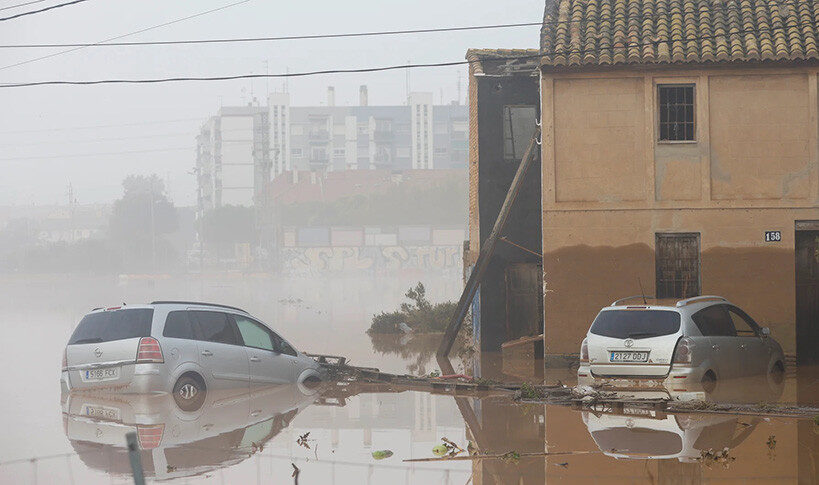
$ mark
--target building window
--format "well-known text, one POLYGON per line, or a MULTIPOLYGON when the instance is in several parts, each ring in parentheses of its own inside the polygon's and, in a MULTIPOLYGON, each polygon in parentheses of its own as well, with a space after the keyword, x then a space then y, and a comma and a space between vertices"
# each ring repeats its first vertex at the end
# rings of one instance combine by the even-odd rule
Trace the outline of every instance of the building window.
POLYGON ((297 158, 299 158, 303 156, 303 152, 302 148, 293 148, 291 153, 292 157, 297 158))
POLYGON ((657 233, 655 242, 656 298, 687 298, 700 294, 700 235, 696 233, 657 233))
POLYGON ((659 141, 695 141, 695 135, 694 85, 658 85, 659 101, 659 141))
POLYGON ((536 125, 536 112, 534 106, 526 105, 528 106, 504 106, 503 113, 504 159, 508 161, 520 161, 533 135, 536 125))

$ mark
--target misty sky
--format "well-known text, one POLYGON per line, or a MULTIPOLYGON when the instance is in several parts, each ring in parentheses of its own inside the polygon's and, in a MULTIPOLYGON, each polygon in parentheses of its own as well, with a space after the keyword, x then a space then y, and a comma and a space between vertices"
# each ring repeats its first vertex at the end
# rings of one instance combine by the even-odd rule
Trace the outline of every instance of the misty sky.
MULTIPOLYGON (((246 104, 254 94, 262 103, 267 90, 282 90, 283 80, 196 82, 149 85, 57 86, 0 89, 0 205, 65 204, 69 180, 80 203, 108 202, 120 196, 122 177, 132 173, 156 173, 170 181, 170 195, 177 205, 195 204, 194 162, 195 135, 201 122, 223 105, 246 104), (96 154, 146 150, 151 152, 109 155, 96 154)), ((462 60, 468 47, 538 47, 538 28, 534 26, 498 30, 366 38, 227 44, 88 48, 15 67, 5 66, 66 49, 0 49, 0 83, 61 79, 142 78, 194 75, 205 76, 266 72, 271 73, 376 66, 414 62, 436 62, 462 60)), ((132 41, 334 33, 538 21, 542 18, 543 1, 433 0, 264 1, 252 0, 217 12, 122 39, 132 41)), ((71 42, 95 42, 229 4, 238 0, 91 0, 83 3, 0 23, 0 44, 71 42)), ((325 102, 327 85, 335 85, 337 105, 358 104, 358 85, 368 84, 370 105, 404 103, 406 78, 404 70, 384 73, 328 75, 289 80, 289 89, 293 105, 316 105, 325 102)), ((466 95, 466 66, 412 70, 411 90, 434 92, 434 102, 455 100, 460 72, 462 103, 466 95)), ((2 12, 3 16, 61 2, 53 0, 2 12)), ((1 8, 24 0, 0 0, 1 8)))

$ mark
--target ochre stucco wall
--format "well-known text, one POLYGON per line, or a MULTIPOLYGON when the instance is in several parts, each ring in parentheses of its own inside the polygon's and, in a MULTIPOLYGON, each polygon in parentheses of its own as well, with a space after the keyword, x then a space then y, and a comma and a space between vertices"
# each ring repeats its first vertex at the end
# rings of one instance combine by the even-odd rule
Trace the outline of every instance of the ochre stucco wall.
POLYGON ((542 165, 545 343, 546 354, 575 353, 597 310, 618 298, 640 293, 638 278, 647 294, 654 294, 655 276, 654 244, 656 232, 700 232, 702 294, 721 294, 745 309, 761 324, 769 326, 787 353, 794 353, 794 221, 819 219, 819 183, 816 68, 711 69, 657 72, 543 73, 541 80, 543 123, 542 165), (695 84, 697 136, 695 142, 665 143, 656 141, 657 84, 695 84), (764 231, 782 231, 782 242, 764 242, 764 231))

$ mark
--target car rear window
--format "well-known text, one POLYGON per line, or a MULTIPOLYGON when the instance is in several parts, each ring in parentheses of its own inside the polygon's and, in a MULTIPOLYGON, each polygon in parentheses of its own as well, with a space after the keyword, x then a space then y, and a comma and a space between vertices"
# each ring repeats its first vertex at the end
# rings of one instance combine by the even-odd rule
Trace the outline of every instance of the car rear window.
POLYGON ((162 336, 167 337, 193 340, 197 339, 193 324, 190 318, 188 311, 171 311, 167 316, 162 336))
POLYGON ((121 310, 99 312, 86 315, 80 322, 69 340, 68 344, 98 343, 126 339, 149 336, 151 331, 151 324, 153 316, 153 309, 119 309, 121 310))
POLYGON ((608 310, 600 312, 594 321, 590 330, 592 334, 608 337, 624 339, 628 338, 639 339, 673 334, 679 331, 681 319, 679 313, 673 311, 657 310, 608 310))

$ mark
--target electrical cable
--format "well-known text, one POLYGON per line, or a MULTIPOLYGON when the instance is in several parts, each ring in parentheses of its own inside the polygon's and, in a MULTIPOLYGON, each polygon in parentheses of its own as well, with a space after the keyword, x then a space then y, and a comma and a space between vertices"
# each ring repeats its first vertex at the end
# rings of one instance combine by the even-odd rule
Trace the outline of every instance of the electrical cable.
POLYGON ((16 157, 0 158, 0 162, 6 162, 32 160, 37 160, 71 158, 120 155, 135 154, 164 152, 190 150, 194 151, 195 147, 170 147, 168 148, 150 149, 113 152, 105 152, 78 154, 68 154, 44 156, 36 156, 16 157))
MULTIPOLYGON (((465 65, 485 60, 465 60, 431 63, 419 63, 362 68, 318 70, 293 73, 263 74, 246 74, 219 76, 193 76, 141 79, 107 79, 79 81, 56 80, 0 84, 0 88, 13 88, 52 85, 90 85, 113 84, 152 84, 191 81, 199 81, 203 82, 248 79, 306 77, 318 75, 381 72, 395 70, 443 67, 465 65)), ((769 32, 790 28, 790 26, 784 26, 777 28, 739 30, 722 34, 705 35, 701 36, 672 38, 641 43, 637 42, 590 49, 571 49, 559 51, 540 52, 536 54, 511 56, 498 56, 487 60, 494 61, 538 59, 546 55, 559 55, 582 54, 589 52, 599 52, 605 50, 625 50, 629 48, 676 42, 686 42, 727 37, 738 36, 746 33, 769 32)), ((815 26, 816 22, 809 24, 815 26)))
POLYGON ((133 46, 176 45, 199 44, 233 43, 301 40, 347 38, 377 36, 416 34, 498 29, 542 25, 542 22, 525 22, 521 23, 500 24, 454 27, 413 29, 389 31, 380 31, 345 33, 329 34, 314 34, 268 37, 223 38, 211 39, 192 39, 157 41, 114 42, 106 43, 68 43, 0 45, 0 49, 21 48, 47 48, 70 47, 110 47, 133 46))
POLYGON ((0 70, 3 70, 58 56, 63 54, 77 51, 95 45, 115 40, 145 32, 177 23, 188 20, 222 10, 238 5, 249 2, 251 0, 241 0, 236 2, 232 3, 177 19, 131 32, 106 39, 87 46, 81 46, 34 58, 0 67, 0 70))
POLYGON ((17 8, 33 4, 40 3, 47 0, 34 0, 27 2, 23 3, 9 6, 0 8, 0 11, 17 8))
MULTIPOLYGON (((589 20, 581 19, 579 20, 563 20, 528 22, 451 27, 410 29, 387 31, 353 32, 330 34, 311 34, 284 36, 250 37, 205 39, 192 39, 124 42, 70 43, 8 44, 0 45, 0 49, 27 48, 97 47, 151 46, 256 42, 303 40, 344 38, 432 33, 483 30, 522 27, 581 23, 589 20)), ((602 16, 594 20, 598 22, 605 22, 621 20, 628 21, 634 20, 640 22, 644 20, 667 17, 667 14, 656 13, 651 15, 642 14, 636 15, 628 15, 602 16)), ((736 7, 725 5, 711 7, 710 12, 719 11, 737 11, 736 7)), ((682 10, 681 15, 697 15, 699 10, 682 10)), ((773 2, 778 6, 792 6, 792 2, 773 2)))
POLYGON ((72 1, 60 4, 50 6, 37 10, 19 13, 8 17, 0 18, 0 22, 40 13, 55 9, 89 1, 90 0, 72 0, 72 1))

